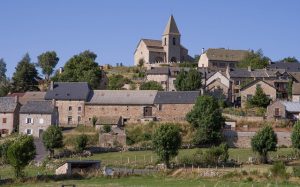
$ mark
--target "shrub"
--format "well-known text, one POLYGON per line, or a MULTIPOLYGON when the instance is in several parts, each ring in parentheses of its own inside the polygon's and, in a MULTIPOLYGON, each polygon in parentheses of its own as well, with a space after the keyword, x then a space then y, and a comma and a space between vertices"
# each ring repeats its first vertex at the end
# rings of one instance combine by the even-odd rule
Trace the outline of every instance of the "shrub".
POLYGON ((103 130, 106 134, 107 133, 111 132, 111 126, 109 125, 105 125, 103 126, 103 130))
POLYGON ((75 149, 77 152, 81 152, 86 148, 88 141, 88 136, 84 134, 82 134, 78 136, 75 141, 75 149))
POLYGON ((13 142, 10 140, 6 140, 5 142, 0 145, 0 152, 1 162, 2 164, 6 164, 8 163, 7 152, 8 148, 13 142))
POLYGON ((300 177, 300 166, 294 166, 293 169, 293 175, 296 177, 300 177))
POLYGON ((284 163, 281 161, 277 162, 276 161, 270 169, 270 171, 273 177, 284 178, 288 178, 288 175, 286 171, 286 167, 284 163))
POLYGON ((57 126, 53 125, 49 127, 48 127, 46 131, 43 134, 43 138, 42 136, 43 142, 43 143, 49 152, 50 154, 50 158, 52 158, 54 154, 54 149, 61 148, 63 147, 63 135, 61 129, 57 126))

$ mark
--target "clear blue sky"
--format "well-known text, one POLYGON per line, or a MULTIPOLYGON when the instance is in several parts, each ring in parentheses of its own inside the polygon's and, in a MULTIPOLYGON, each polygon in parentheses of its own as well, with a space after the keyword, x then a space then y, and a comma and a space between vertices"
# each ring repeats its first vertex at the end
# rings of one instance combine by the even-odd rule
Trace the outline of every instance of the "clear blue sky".
POLYGON ((61 66, 73 55, 88 49, 98 54, 97 63, 102 64, 115 64, 121 62, 126 65, 133 65, 133 54, 138 41, 142 38, 160 39, 169 16, 173 14, 182 35, 182 44, 188 49, 191 56, 199 54, 202 48, 213 48, 222 47, 234 49, 263 49, 265 55, 276 61, 287 56, 295 56, 300 60, 300 1, 296 0, 205 0, 142 0, 42 0, 0 0, 0 58, 4 58, 8 66, 8 76, 12 75, 18 62, 27 51, 30 55, 33 62, 37 62, 37 56, 41 53, 48 50, 55 50, 60 58, 57 68, 61 66))

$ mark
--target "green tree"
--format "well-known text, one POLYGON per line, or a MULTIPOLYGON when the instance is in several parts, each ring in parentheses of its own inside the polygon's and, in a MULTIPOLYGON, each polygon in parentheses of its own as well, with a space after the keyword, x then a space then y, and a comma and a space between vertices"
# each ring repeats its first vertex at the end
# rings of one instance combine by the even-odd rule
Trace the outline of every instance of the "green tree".
POLYGON ((292 146, 296 149, 300 150, 300 121, 298 121, 294 124, 291 136, 292 146))
POLYGON ((7 152, 8 148, 13 142, 12 140, 8 139, 9 140, 5 140, 0 146, 0 151, 1 161, 2 159, 1 163, 3 164, 7 164, 8 162, 7 152))
POLYGON ((178 75, 177 76, 175 82, 175 87, 177 91, 190 91, 199 90, 201 87, 201 74, 195 69, 190 69, 188 72, 182 69, 178 75))
POLYGON ((287 90, 289 99, 290 98, 292 98, 292 90, 293 84, 293 80, 289 80, 288 83, 288 87, 287 90))
POLYGON ((295 57, 285 57, 287 58, 284 58, 280 61, 291 63, 299 63, 298 59, 295 57))
POLYGON ((87 145, 88 141, 88 136, 84 134, 82 134, 78 136, 75 141, 75 148, 77 152, 83 152, 87 145))
POLYGON ((196 103, 191 111, 187 114, 186 118, 189 123, 195 128, 195 134, 193 140, 196 145, 209 144, 217 144, 221 141, 222 135, 221 130, 224 125, 224 121, 225 121, 222 115, 218 102, 214 97, 206 95, 198 97, 196 103))
POLYGON ((33 91, 37 91, 39 90, 38 85, 38 81, 40 78, 38 75, 38 71, 37 71, 35 66, 31 61, 29 54, 27 53, 18 64, 12 78, 12 88, 11 88, 13 92, 20 92, 33 91))
POLYGON ((45 79, 48 80, 54 71, 54 69, 57 64, 59 60, 55 51, 48 51, 38 56, 38 61, 37 65, 42 69, 42 73, 45 75, 45 79))
POLYGON ((7 72, 6 64, 3 58, 1 58, 0 61, 0 83, 6 80, 6 70, 7 72))
POLYGON ((129 79, 119 74, 115 75, 113 75, 109 77, 109 82, 108 89, 111 90, 121 90, 122 88, 125 84, 129 84, 133 82, 129 79))
POLYGON ((253 151, 258 153, 260 156, 260 161, 263 163, 267 163, 268 159, 268 152, 271 151, 276 151, 277 137, 271 126, 265 126, 255 134, 251 140, 251 146, 253 151))
POLYGON ((257 86, 256 89, 255 95, 250 99, 249 99, 248 103, 249 101, 250 106, 259 107, 267 107, 270 103, 270 98, 264 93, 263 89, 259 86, 257 86))
POLYGON ((238 67, 241 68, 248 68, 249 66, 254 69, 261 69, 266 67, 267 66, 268 66, 270 59, 268 57, 264 56, 263 51, 260 49, 255 52, 254 51, 248 52, 248 53, 245 58, 238 63, 238 67))
POLYGON ((36 153, 36 149, 34 143, 33 137, 31 136, 21 136, 17 138, 9 145, 7 152, 7 156, 9 164, 14 168, 14 172, 16 177, 18 178, 23 176, 23 170, 35 157, 36 153))
POLYGON ((10 88, 9 87, 9 81, 6 76, 6 70, 7 72, 6 64, 3 58, 1 58, 0 61, 0 97, 6 96, 8 93, 10 88))
POLYGON ((87 50, 79 54, 74 56, 68 60, 64 67, 64 71, 60 74, 57 73, 53 79, 54 80, 66 82, 88 82, 90 86, 94 89, 96 89, 100 87, 101 79, 101 71, 98 64, 95 60, 98 56, 96 54, 87 50))
POLYGON ((145 82, 140 85, 140 90, 154 90, 163 91, 163 89, 162 85, 155 81, 147 81, 149 82, 145 82))
POLYGON ((164 162, 167 168, 171 165, 169 165, 170 160, 178 154, 178 150, 180 147, 182 142, 179 128, 173 124, 169 123, 170 124, 164 124, 159 127, 154 133, 152 137, 152 141, 154 149, 154 150, 157 154, 158 155, 160 160, 164 162))
POLYGON ((49 152, 50 153, 50 157, 51 159, 54 155, 54 149, 58 148, 62 148, 63 146, 63 135, 61 130, 60 127, 53 125, 51 125, 51 126, 47 128, 47 130, 43 133, 43 137, 42 137, 44 145, 49 152))

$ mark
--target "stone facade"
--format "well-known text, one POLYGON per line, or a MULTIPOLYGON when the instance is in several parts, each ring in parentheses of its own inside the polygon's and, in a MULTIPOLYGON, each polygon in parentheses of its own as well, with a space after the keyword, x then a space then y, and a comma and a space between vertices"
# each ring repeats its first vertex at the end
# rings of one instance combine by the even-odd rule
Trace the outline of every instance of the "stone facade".
POLYGON ((271 104, 267 107, 267 111, 266 113, 267 119, 271 120, 274 119, 285 119, 287 116, 286 108, 284 104, 280 101, 277 101, 271 104))
POLYGON ((41 138, 42 137, 42 133, 50 126, 52 125, 56 125, 58 122, 58 113, 56 112, 52 114, 20 114, 20 118, 19 131, 21 134, 26 134, 41 138), (29 117, 30 119, 30 124, 29 121, 29 117))
POLYGON ((14 113, 0 113, 0 122, 1 136, 10 134, 16 129, 18 122, 17 123, 18 119, 17 117, 15 116, 19 114, 14 113))
POLYGON ((191 111, 194 105, 195 104, 158 104, 157 106, 154 114, 158 120, 165 122, 179 122, 186 121, 186 119, 185 118, 187 113, 191 111))
POLYGON ((78 124, 82 124, 85 122, 83 121, 85 110, 85 102, 83 101, 76 101, 72 100, 68 101, 63 100, 59 100, 57 101, 56 102, 56 107, 58 108, 59 116, 59 125, 62 126, 77 126, 78 124))
POLYGON ((242 89, 241 89, 240 93, 241 97, 241 106, 244 108, 246 105, 247 101, 253 97, 255 95, 257 87, 260 86, 264 92, 272 101, 276 100, 277 93, 275 87, 263 81, 256 81, 251 84, 251 83, 247 86, 242 89))
POLYGON ((0 137, 8 135, 17 130, 17 126, 19 125, 19 117, 20 105, 18 100, 18 96, 13 96, 15 97, 0 97, 0 137))

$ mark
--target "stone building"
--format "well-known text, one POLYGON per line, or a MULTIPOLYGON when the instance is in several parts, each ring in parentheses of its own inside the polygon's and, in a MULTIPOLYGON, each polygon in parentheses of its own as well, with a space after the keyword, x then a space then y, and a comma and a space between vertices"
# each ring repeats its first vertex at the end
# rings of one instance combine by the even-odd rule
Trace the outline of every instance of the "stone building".
POLYGON ((300 63, 291 63, 282 61, 280 62, 270 63, 272 64, 268 65, 268 69, 275 69, 275 70, 279 69, 284 70, 290 73, 295 72, 300 72, 300 63))
POLYGON ((19 115, 20 105, 18 101, 18 97, 16 96, 14 97, 0 97, 0 136, 10 135, 8 134, 10 134, 16 130, 19 123, 19 115))
POLYGON ((92 90, 90 88, 87 82, 56 82, 51 84, 50 88, 47 92, 45 96, 45 100, 51 100, 56 99, 56 107, 58 107, 59 117, 59 126, 76 126, 79 124, 84 124, 83 119, 85 111, 85 103, 88 99, 92 90))
POLYGON ((295 102, 300 102, 300 83, 293 83, 292 88, 292 101, 295 102))
POLYGON ((227 78, 226 74, 220 71, 216 72, 208 74, 208 77, 206 81, 206 92, 215 97, 219 99, 221 99, 226 100, 230 102, 231 100, 231 95, 232 97, 231 90, 232 86, 231 85, 232 83, 229 78, 227 78))
POLYGON ((219 48, 213 49, 215 48, 211 48, 205 51, 203 50, 202 54, 200 56, 198 63, 198 67, 205 67, 210 69, 211 70, 220 71, 218 70, 225 71, 228 65, 231 68, 235 68, 237 67, 237 63, 244 59, 248 53, 248 51, 244 50, 232 50, 223 48, 219 48))
POLYGON ((261 87, 264 92, 272 101, 276 100, 277 96, 276 88, 272 85, 265 81, 261 80, 256 80, 251 82, 245 86, 240 90, 241 100, 241 105, 243 108, 246 107, 246 103, 255 95, 257 87, 261 87))
POLYGON ((32 135, 32 136, 41 138, 43 133, 49 126, 58 124, 59 120, 57 107, 55 107, 55 101, 46 101, 42 100, 44 101, 30 101, 23 105, 20 110, 20 114, 19 133, 23 134, 32 135))
POLYGON ((295 120, 299 120, 300 112, 300 102, 298 102, 282 101, 279 100, 271 104, 267 107, 267 112, 266 114, 268 119, 286 119, 295 120))
POLYGON ((169 19, 164 32, 162 36, 162 40, 144 39, 140 40, 134 53, 134 63, 136 66, 142 63, 145 67, 158 66, 161 64, 178 63, 185 61, 190 61, 193 59, 188 54, 188 50, 181 45, 181 35, 179 31, 173 16, 171 15, 169 19))

